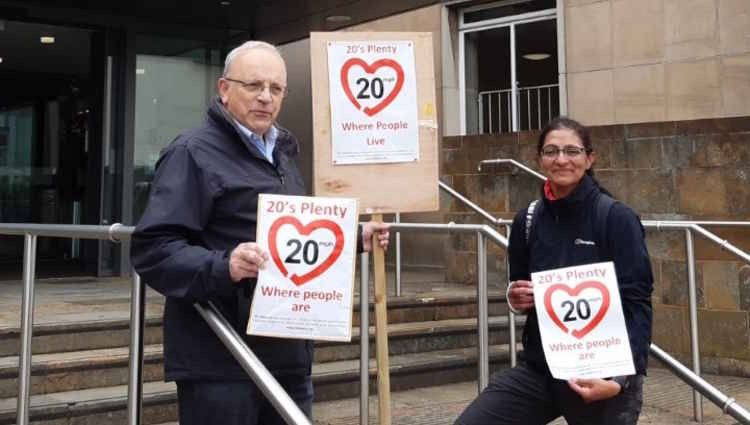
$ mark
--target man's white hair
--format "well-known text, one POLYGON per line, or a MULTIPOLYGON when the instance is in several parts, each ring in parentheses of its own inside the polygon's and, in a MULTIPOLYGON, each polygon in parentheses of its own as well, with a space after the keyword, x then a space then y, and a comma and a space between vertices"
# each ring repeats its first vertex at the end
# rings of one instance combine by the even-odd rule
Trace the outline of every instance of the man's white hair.
POLYGON ((284 62, 283 58, 279 50, 273 45, 263 41, 251 40, 244 43, 230 51, 225 60, 225 64, 222 76, 225 77, 228 75, 233 60, 241 53, 248 50, 257 49, 263 49, 268 50, 276 54, 284 62))

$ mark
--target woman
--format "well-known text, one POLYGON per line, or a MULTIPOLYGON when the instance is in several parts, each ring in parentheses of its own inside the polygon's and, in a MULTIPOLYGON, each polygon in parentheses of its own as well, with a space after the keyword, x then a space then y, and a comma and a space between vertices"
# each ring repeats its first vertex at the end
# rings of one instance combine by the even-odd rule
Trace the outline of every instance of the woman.
POLYGON ((642 383, 646 370, 651 334, 652 311, 650 299, 653 287, 653 279, 643 229, 637 216, 631 209, 619 202, 610 203, 604 211, 599 203, 600 193, 609 194, 595 181, 591 168, 596 158, 587 129, 572 119, 561 117, 550 122, 541 133, 537 146, 538 164, 548 178, 542 189, 542 201, 517 213, 514 220, 509 243, 510 279, 507 302, 515 312, 527 315, 523 336, 524 351, 518 366, 492 376, 488 386, 467 408, 455 423, 463 425, 520 424, 530 425, 547 423, 563 415, 569 424, 636 424, 642 406, 642 383), (549 372, 542 347, 530 278, 531 273, 550 269, 594 263, 604 261, 614 261, 636 375, 603 379, 579 379, 566 381, 554 379, 549 372), (531 224, 527 235, 527 223, 531 224))

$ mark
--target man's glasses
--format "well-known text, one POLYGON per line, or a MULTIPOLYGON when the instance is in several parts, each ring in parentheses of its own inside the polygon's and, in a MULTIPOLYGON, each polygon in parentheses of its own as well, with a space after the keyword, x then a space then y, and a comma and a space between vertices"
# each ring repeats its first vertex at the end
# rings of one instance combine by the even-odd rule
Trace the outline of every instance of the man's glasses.
POLYGON ((566 146, 559 148, 556 146, 547 146, 542 149, 541 154, 544 158, 549 159, 554 159, 558 157, 561 152, 563 153, 566 158, 575 158, 588 151, 585 148, 576 146, 566 146))
POLYGON ((255 80, 247 82, 240 80, 224 77, 225 80, 240 84, 244 90, 253 96, 258 96, 268 87, 269 92, 274 99, 279 99, 284 97, 287 95, 288 91, 286 87, 275 83, 267 83, 261 80, 255 80))

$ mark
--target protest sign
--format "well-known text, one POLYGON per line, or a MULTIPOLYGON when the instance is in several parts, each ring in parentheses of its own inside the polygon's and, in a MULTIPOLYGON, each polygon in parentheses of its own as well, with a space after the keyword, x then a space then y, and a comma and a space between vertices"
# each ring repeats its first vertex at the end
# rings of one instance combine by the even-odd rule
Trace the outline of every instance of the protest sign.
POLYGON ((416 76, 414 57, 414 45, 413 41, 394 40, 390 41, 329 41, 327 45, 328 62, 331 120, 332 160, 334 164, 381 163, 415 161, 419 159, 416 76))
POLYGON ((358 216, 357 201, 352 199, 306 197, 260 194, 258 207, 257 243, 270 253, 271 260, 259 271, 247 330, 247 334, 291 338, 350 341, 353 298, 354 266, 358 216))
POLYGON ((606 262, 531 273, 535 304, 544 353, 552 375, 558 379, 583 378, 601 378, 623 375, 631 375, 635 373, 613 262, 606 262))

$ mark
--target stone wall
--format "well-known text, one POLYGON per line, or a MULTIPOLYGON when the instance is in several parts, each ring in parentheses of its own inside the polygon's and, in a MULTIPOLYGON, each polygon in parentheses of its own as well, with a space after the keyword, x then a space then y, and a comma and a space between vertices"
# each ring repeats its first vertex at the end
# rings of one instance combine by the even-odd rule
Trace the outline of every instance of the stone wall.
MULTIPOLYGON (((594 169, 601 184, 639 213, 643 219, 685 220, 689 219, 750 221, 750 117, 730 118, 592 127, 593 142, 599 155, 594 169)), ((699 332, 704 370, 750 376, 750 266, 695 234, 696 271, 699 309, 699 332)), ((508 165, 493 165, 477 171, 479 160, 496 158, 514 158, 536 169, 535 155, 536 131, 510 134, 454 137, 443 138, 441 172, 442 180, 495 216, 509 218, 538 196, 540 181, 508 165)), ((649 229, 647 239, 655 276, 654 307, 654 342, 685 361, 689 359, 689 334, 685 231, 649 229)), ((454 236, 444 245, 446 272, 449 279, 474 284, 476 275, 476 244, 474 236, 454 236)), ((482 220, 458 202, 443 193, 441 202, 444 222, 476 223, 482 220)), ((710 230, 746 252, 750 252, 750 228, 717 228, 710 230)), ((488 259, 492 285, 505 287, 504 251, 492 247, 488 259)))
POLYGON ((750 114, 750 3, 746 0, 564 0, 566 62, 567 66, 568 114, 588 124, 606 124, 742 116, 750 114))

